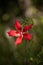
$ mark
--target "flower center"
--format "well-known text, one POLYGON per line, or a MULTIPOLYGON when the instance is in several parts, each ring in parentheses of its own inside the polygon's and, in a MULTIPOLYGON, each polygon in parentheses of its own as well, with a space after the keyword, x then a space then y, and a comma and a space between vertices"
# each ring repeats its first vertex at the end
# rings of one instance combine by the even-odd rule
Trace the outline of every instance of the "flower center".
POLYGON ((20 32, 15 36, 19 37, 17 36, 22 36, 22 38, 24 33, 25 35, 25 32, 21 32, 23 31, 20 32))
POLYGON ((24 32, 20 32, 21 36, 23 33, 24 32))
POLYGON ((22 36, 23 38, 23 32, 20 32, 15 36, 19 37, 17 36, 22 36))
POLYGON ((23 36, 23 32, 20 32, 20 36, 24 37, 23 36))

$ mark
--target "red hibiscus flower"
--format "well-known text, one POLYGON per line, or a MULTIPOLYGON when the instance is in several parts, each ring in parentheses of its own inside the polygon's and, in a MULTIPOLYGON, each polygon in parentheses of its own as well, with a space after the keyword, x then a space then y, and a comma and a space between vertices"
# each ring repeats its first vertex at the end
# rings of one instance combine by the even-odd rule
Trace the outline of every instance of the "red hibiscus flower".
POLYGON ((9 36, 16 36, 17 38, 16 41, 14 42, 15 44, 20 44, 22 42, 22 39, 24 37, 26 40, 31 40, 32 38, 31 34, 28 34, 26 31, 30 30, 30 28, 32 28, 32 24, 29 25, 24 27, 24 28, 22 29, 22 27, 18 21, 18 20, 16 20, 14 26, 16 28, 16 30, 11 30, 8 33, 9 36), (17 30, 17 31, 16 31, 17 30))

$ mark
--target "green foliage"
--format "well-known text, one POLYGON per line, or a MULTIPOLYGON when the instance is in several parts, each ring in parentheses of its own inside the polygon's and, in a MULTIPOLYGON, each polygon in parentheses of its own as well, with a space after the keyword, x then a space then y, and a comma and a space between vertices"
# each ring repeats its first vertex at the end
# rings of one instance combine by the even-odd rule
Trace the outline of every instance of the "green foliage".
POLYGON ((4 14, 2 17, 3 22, 4 21, 8 21, 10 18, 11 17, 7 14, 4 14))

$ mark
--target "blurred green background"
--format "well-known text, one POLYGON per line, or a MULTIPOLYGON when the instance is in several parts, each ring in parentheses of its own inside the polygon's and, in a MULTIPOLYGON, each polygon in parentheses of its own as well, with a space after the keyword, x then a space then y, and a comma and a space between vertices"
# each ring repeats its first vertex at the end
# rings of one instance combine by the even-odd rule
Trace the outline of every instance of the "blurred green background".
POLYGON ((43 0, 0 0, 0 65, 43 65, 43 0), (33 23, 33 28, 28 32, 32 34, 32 36, 33 36, 31 41, 29 42, 30 41, 25 41, 24 38, 21 44, 17 46, 14 44, 15 38, 13 37, 9 37, 7 33, 10 29, 14 29, 13 25, 16 19, 18 19, 22 25, 26 25, 27 23, 27 25, 33 23))

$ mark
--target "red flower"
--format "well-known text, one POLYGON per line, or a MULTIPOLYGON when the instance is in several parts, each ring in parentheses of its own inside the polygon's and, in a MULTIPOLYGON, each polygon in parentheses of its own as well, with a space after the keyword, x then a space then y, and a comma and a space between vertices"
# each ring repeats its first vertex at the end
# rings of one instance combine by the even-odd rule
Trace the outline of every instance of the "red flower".
POLYGON ((15 44, 20 44, 22 42, 22 39, 24 37, 26 40, 31 40, 32 37, 31 34, 26 33, 26 31, 30 30, 30 28, 32 28, 32 24, 29 25, 27 26, 26 26, 22 29, 22 27, 21 26, 20 23, 18 22, 18 20, 16 20, 14 26, 15 26, 16 30, 11 30, 8 32, 9 36, 16 36, 17 38, 16 41, 14 42, 15 44), (16 31, 17 30, 17 31, 16 31))

